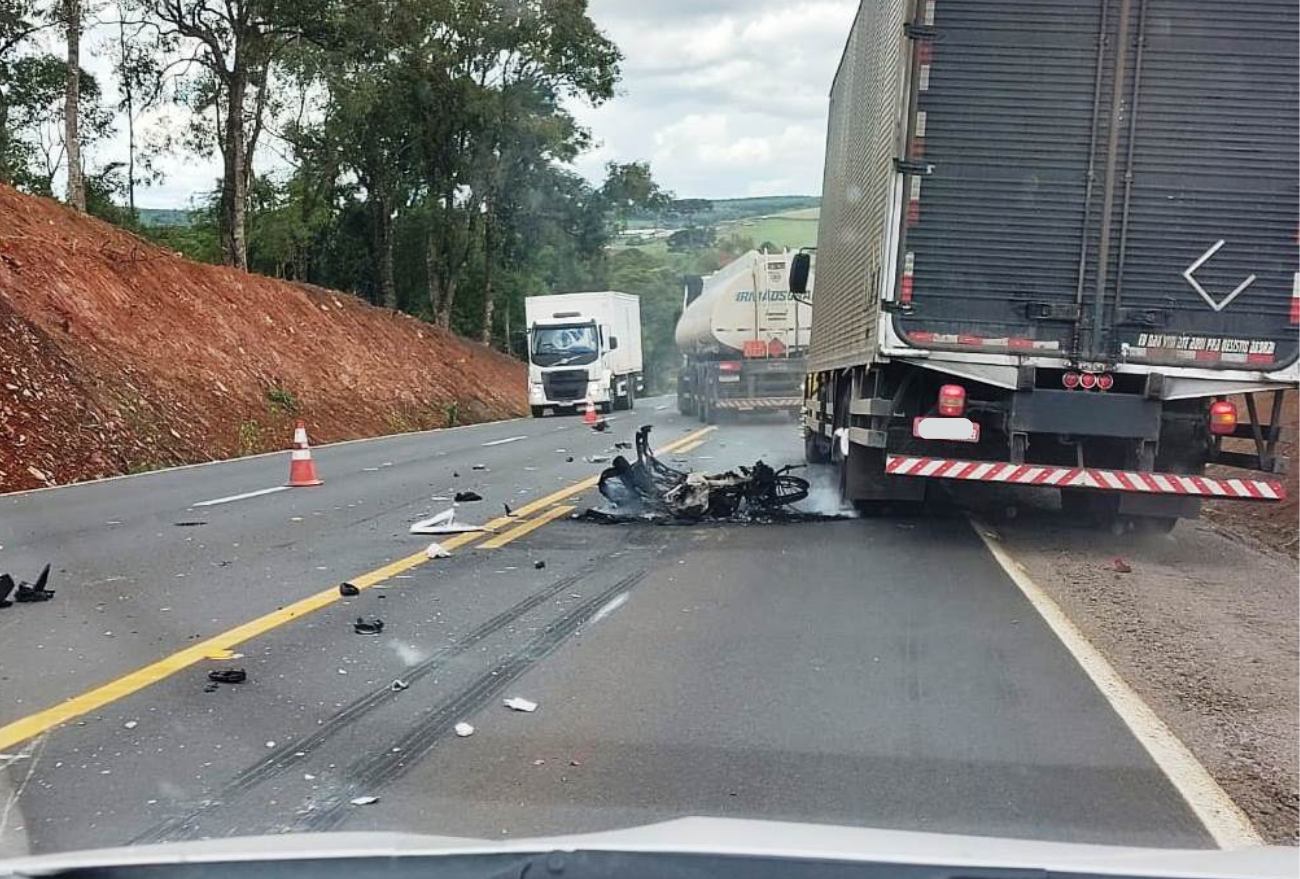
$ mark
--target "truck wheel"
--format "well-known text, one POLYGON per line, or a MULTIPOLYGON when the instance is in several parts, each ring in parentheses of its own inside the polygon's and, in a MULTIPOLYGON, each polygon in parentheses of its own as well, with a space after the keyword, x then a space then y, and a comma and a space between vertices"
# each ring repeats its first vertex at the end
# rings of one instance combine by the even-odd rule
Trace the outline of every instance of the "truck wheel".
POLYGON ((532 406, 531 411, 532 417, 536 419, 540 419, 545 417, 546 407, 538 406, 532 406))
POLYGON ((805 453, 805 459, 808 464, 822 465, 831 463, 831 451, 827 442, 818 433, 805 429, 804 433, 805 453))
POLYGON ((1081 524, 1100 530, 1112 529, 1119 522, 1119 504, 1120 498, 1117 493, 1075 489, 1061 489, 1061 508, 1068 518, 1081 524))
POLYGON ((1179 518, 1173 517, 1137 516, 1130 519, 1135 533, 1153 535, 1169 535, 1178 524, 1179 518))

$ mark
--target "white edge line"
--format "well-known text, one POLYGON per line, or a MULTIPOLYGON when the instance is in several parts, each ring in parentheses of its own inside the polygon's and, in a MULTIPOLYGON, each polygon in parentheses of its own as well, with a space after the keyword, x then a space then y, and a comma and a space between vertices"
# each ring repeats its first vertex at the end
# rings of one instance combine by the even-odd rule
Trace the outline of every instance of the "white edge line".
POLYGON ((629 599, 629 593, 624 592, 614 598, 597 611, 590 621, 588 625, 593 626, 602 621, 611 615, 623 605, 629 599))
POLYGON ((1124 680, 1104 656, 1094 647, 1054 600, 1035 583, 999 542, 988 536, 988 527, 972 518, 970 523, 991 554, 1057 636, 1199 819, 1221 849, 1234 849, 1264 846, 1264 841, 1247 816, 1177 736, 1124 680))
MULTIPOLYGON (((131 479, 136 479, 224 464, 268 458, 282 455, 292 450, 287 449, 247 456, 240 456, 167 468, 140 473, 120 475, 19 491, 0 493, 0 502, 10 499, 40 493, 107 483, 131 479)), ((361 444, 413 437, 427 436, 532 421, 530 415, 517 418, 415 432, 366 437, 329 444, 311 445, 314 450, 335 448, 361 444)), ((617 416, 606 416, 605 421, 619 420, 617 416)), ((640 401, 648 403, 661 397, 654 397, 640 401)), ((567 424, 558 431, 567 430, 574 425, 567 424)))
POLYGON ((231 496, 196 503, 191 506, 194 508, 212 507, 260 497, 289 490, 291 486, 277 486, 273 487, 231 496))
POLYGON ((515 443, 529 439, 527 436, 517 436, 508 438, 482 443, 482 447, 493 447, 502 446, 515 443))
MULTIPOLYGON (((63 489, 76 488, 131 479, 137 479, 225 464, 256 460, 280 456, 289 453, 292 449, 286 448, 281 450, 246 456, 240 456, 166 468, 140 473, 119 475, 14 492, 0 493, 0 501, 43 492, 50 492, 63 489)), ((512 419, 408 433, 389 434, 311 446, 312 450, 329 449, 382 441, 441 434, 529 421, 527 417, 512 419)))

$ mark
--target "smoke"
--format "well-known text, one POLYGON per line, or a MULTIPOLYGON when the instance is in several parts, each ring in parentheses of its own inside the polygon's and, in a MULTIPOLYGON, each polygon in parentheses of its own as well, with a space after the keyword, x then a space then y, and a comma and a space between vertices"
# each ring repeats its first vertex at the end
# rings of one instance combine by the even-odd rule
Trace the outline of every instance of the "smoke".
POLYGON ((838 468, 830 466, 810 466, 799 474, 811 484, 809 497, 797 505, 800 511, 816 515, 846 518, 857 518, 857 514, 852 505, 843 502, 841 496, 840 476, 838 468))

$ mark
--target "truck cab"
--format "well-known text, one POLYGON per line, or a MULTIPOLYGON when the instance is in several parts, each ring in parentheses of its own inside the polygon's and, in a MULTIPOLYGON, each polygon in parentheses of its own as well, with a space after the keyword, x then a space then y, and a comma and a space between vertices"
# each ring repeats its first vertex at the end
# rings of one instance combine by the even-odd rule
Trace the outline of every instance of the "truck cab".
POLYGON ((534 417, 542 417, 549 411, 582 411, 589 403, 603 411, 633 408, 641 380, 641 357, 639 299, 619 293, 597 294, 593 293, 535 297, 528 299, 529 404, 534 417))

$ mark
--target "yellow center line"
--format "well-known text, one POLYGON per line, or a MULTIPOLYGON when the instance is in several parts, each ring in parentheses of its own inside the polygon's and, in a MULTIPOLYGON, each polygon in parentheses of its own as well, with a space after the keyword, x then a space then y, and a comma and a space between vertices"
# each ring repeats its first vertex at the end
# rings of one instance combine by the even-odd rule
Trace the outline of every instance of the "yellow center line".
POLYGON ((683 455, 687 454, 703 446, 707 440, 705 439, 700 439, 679 448, 673 450, 676 454, 683 455))
POLYGON ((520 538, 542 527, 552 521, 572 513, 576 507, 570 506, 558 506, 519 526, 480 545, 479 549, 490 550, 499 549, 520 538))
MULTIPOLYGON (((85 715, 127 697, 213 656, 223 655, 239 645, 343 599, 336 587, 331 587, 184 649, 61 703, 0 727, 0 753, 32 739, 63 723, 85 715)), ((498 518, 484 526, 491 532, 516 523, 519 517, 530 515, 590 489, 598 483, 598 477, 591 477, 520 508, 513 517, 498 518)), ((368 589, 430 562, 427 552, 420 552, 348 581, 362 589, 368 589)), ((440 544, 449 551, 466 546, 484 537, 484 532, 454 536, 440 544)), ((673 451, 715 430, 710 426, 665 445, 662 451, 673 451)), ((528 530, 533 530, 562 515, 548 513, 528 530)), ((523 537, 518 528, 495 539, 523 537)))

